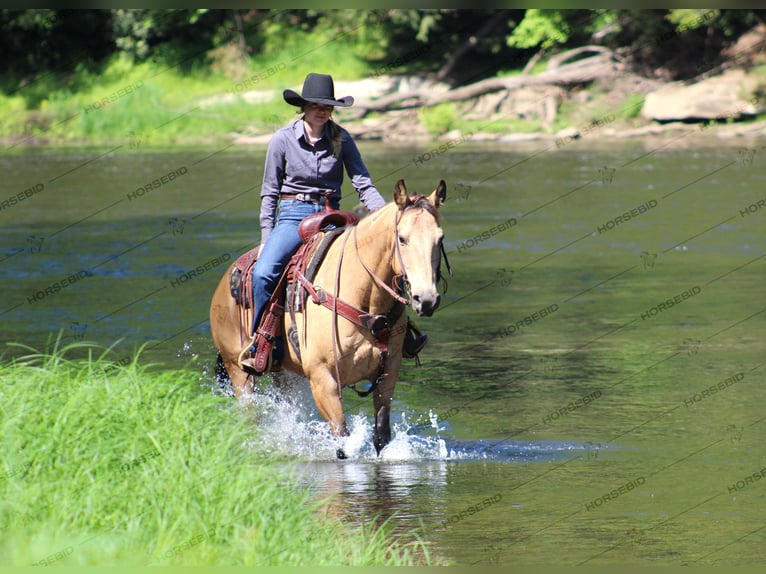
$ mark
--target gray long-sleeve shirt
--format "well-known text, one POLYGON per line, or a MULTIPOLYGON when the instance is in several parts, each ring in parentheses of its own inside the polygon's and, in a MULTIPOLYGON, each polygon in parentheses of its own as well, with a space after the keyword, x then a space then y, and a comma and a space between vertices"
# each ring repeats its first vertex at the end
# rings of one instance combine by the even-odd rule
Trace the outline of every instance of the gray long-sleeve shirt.
POLYGON ((322 193, 332 191, 332 198, 340 200, 344 166, 351 179, 352 184, 365 206, 372 211, 385 205, 385 201, 372 182, 369 173, 351 136, 345 129, 341 128, 342 136, 341 152, 338 158, 333 157, 327 125, 322 138, 312 146, 305 136, 303 120, 299 119, 276 132, 270 141, 267 150, 261 197, 260 223, 261 229, 261 243, 265 242, 274 226, 278 200, 281 193, 322 193))

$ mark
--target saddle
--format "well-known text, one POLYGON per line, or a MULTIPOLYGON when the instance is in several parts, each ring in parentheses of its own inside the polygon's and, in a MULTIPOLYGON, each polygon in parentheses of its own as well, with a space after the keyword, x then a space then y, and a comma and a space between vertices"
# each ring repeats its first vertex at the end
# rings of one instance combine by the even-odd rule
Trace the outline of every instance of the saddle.
MULTIPOLYGON (((298 249, 286 266, 255 331, 252 343, 255 347, 253 375, 260 376, 268 370, 279 371, 284 353, 282 322, 286 304, 288 286, 293 284, 289 281, 298 275, 312 279, 332 243, 344 230, 347 226, 357 225, 359 219, 354 213, 332 209, 327 205, 325 210, 305 218, 299 225, 298 232, 302 242, 298 249)), ((229 285, 231 294, 240 308, 240 330, 242 341, 250 339, 254 312, 252 292, 252 268, 257 260, 259 251, 258 246, 240 256, 235 262, 230 277, 229 285)), ((290 333, 290 342, 299 355, 296 333, 290 333)))

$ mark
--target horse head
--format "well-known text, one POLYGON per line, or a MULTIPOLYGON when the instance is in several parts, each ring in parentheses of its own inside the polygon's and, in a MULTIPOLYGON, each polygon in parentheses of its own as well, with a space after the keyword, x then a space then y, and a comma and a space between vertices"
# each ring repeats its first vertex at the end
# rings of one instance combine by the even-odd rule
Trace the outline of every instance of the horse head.
POLYGON ((446 198, 446 185, 443 179, 429 196, 417 195, 408 195, 404 182, 401 178, 395 185, 394 200, 399 210, 397 214, 394 249, 397 255, 394 259, 394 271, 403 277, 408 286, 413 310, 420 316, 431 316, 440 304, 440 296, 437 288, 444 232, 440 226, 440 209, 446 198))

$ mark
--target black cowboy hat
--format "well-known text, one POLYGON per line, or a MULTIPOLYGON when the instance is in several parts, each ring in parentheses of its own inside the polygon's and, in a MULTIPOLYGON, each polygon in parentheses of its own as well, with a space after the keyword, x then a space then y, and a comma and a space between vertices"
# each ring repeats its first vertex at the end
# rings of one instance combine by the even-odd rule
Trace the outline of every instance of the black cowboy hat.
POLYGON ((286 102, 295 106, 300 106, 307 102, 315 103, 332 106, 347 107, 353 105, 354 99, 352 96, 346 96, 335 100, 334 91, 334 85, 332 76, 323 74, 309 73, 305 78, 301 94, 289 89, 284 90, 283 95, 286 102))

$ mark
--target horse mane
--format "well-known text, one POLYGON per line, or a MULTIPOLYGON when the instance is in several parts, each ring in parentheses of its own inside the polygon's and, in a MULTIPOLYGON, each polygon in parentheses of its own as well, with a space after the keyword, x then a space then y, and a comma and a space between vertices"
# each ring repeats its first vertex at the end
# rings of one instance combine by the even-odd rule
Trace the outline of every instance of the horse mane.
POLYGON ((410 201, 405 208, 405 211, 414 207, 417 208, 421 208, 425 210, 435 218, 437 222, 441 221, 441 214, 437 208, 430 202, 426 196, 421 195, 410 196, 410 201))
MULTIPOLYGON (((433 216, 437 222, 441 222, 441 214, 438 209, 433 206, 426 196, 420 195, 414 195, 409 197, 408 205, 403 209, 406 211, 415 208, 419 208, 423 209, 433 216)), ((358 225, 364 227, 379 219, 384 212, 398 208, 394 201, 391 201, 379 209, 372 212, 367 217, 362 217, 358 225)))

